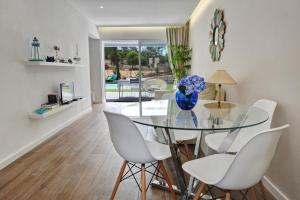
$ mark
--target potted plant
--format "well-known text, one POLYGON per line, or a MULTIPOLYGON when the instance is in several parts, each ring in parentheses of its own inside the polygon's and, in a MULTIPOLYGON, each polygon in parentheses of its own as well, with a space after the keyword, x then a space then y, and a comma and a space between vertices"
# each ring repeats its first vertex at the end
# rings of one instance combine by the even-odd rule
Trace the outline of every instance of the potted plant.
POLYGON ((185 45, 174 45, 172 46, 171 47, 171 56, 172 60, 173 68, 172 70, 175 77, 176 77, 176 81, 178 81, 182 78, 188 75, 188 71, 191 67, 190 63, 191 59, 191 55, 192 49, 185 45))

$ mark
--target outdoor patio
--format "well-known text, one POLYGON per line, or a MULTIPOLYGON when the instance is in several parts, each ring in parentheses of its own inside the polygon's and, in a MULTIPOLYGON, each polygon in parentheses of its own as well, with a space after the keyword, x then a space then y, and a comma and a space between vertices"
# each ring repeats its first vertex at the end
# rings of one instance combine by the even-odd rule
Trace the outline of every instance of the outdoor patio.
POLYGON ((147 79, 159 79, 164 81, 168 86, 162 90, 172 90, 173 88, 174 77, 171 69, 169 63, 166 44, 162 43, 150 43, 145 46, 141 46, 140 56, 141 62, 139 66, 139 53, 138 46, 133 46, 127 42, 113 41, 105 43, 105 75, 106 83, 105 87, 106 95, 106 101, 111 102, 135 102, 139 101, 139 88, 141 85, 142 91, 142 101, 148 101, 154 99, 154 92, 147 89, 144 84, 147 79), (141 77, 141 84, 139 84, 139 77, 141 77))
MULTIPOLYGON (((135 102, 139 101, 139 92, 138 83, 134 84, 125 85, 125 86, 118 88, 118 84, 116 83, 106 83, 106 88, 105 86, 106 92, 106 101, 109 102, 135 102)), ((154 97, 154 92, 147 92, 142 88, 142 101, 149 101, 153 99, 154 97)), ((173 88, 173 83, 167 83, 167 87, 166 90, 172 90, 173 88)), ((166 77, 167 76, 163 77, 166 78, 166 77)))

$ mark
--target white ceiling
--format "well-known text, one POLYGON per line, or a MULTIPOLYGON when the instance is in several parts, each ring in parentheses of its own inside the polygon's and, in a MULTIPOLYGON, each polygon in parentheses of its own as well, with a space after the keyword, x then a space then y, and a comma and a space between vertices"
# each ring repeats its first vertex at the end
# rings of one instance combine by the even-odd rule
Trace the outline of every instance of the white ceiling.
POLYGON ((189 18, 193 11, 196 7, 199 1, 200 0, 69 0, 75 7, 85 15, 93 22, 97 25, 110 26, 135 26, 158 25, 177 25, 184 24, 189 18), (104 8, 100 8, 101 5, 104 8))

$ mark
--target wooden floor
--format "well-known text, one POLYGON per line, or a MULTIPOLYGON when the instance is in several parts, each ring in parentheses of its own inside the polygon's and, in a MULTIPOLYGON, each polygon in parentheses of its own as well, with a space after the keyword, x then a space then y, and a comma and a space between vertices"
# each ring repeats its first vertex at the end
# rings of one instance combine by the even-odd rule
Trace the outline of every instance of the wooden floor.
MULTIPOLYGON (((0 171, 0 200, 13 200, 17 199, 24 200, 44 200, 61 199, 66 200, 70 199, 75 200, 79 199, 86 200, 94 200, 109 199, 119 169, 122 161, 115 151, 110 141, 108 128, 101 106, 95 106, 93 111, 63 130, 54 137, 50 139, 6 168, 0 171)), ((134 200, 139 198, 139 191, 132 178, 121 183, 116 199, 127 200, 134 200)), ((156 189, 150 187, 147 193, 147 199, 160 200, 171 199, 169 193, 156 189)))

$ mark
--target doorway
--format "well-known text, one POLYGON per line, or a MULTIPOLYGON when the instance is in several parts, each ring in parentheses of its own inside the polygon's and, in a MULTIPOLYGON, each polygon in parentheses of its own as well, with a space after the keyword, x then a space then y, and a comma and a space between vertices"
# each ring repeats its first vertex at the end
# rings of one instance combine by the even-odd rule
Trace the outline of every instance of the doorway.
POLYGON ((150 101, 155 97, 155 91, 146 90, 144 86, 146 82, 151 79, 153 81, 158 79, 163 81, 157 81, 160 82, 165 82, 166 87, 163 90, 172 90, 174 78, 172 74, 168 59, 168 52, 166 42, 155 40, 111 40, 102 42, 104 54, 103 57, 105 70, 104 74, 105 82, 105 93, 106 101, 111 102, 127 102, 150 101))

